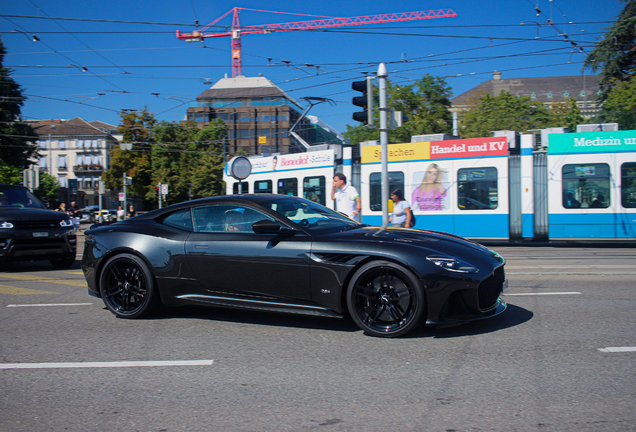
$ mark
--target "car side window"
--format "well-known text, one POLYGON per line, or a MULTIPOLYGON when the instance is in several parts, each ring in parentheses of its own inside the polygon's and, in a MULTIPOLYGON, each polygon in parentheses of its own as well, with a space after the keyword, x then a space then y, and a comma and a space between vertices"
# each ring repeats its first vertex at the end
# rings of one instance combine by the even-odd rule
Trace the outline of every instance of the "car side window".
POLYGON ((209 232, 213 233, 222 232, 234 232, 253 233, 252 224, 261 220, 274 220, 273 218, 259 211, 244 206, 224 204, 198 207, 193 209, 194 229, 197 232, 209 232))
POLYGON ((163 224, 170 226, 175 228, 182 229, 189 231, 193 231, 193 227, 191 214, 190 209, 186 209, 171 214, 163 220, 163 224))

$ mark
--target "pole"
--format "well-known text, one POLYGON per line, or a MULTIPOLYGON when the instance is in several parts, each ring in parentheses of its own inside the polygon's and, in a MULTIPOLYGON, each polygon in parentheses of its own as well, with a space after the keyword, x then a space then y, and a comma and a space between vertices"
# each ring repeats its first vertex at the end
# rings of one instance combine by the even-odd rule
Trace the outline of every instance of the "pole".
POLYGON ((382 209, 382 230, 388 228, 388 209, 389 191, 388 168, 388 148, 387 105, 387 98, 386 83, 388 75, 387 69, 385 63, 380 63, 377 74, 379 81, 379 98, 380 132, 381 156, 381 181, 382 185, 381 189, 382 209))
POLYGON ((123 218, 125 221, 126 217, 126 213, 127 193, 126 186, 127 180, 127 176, 125 170, 123 173, 123 191, 124 197, 123 206, 124 214, 123 218))
POLYGON ((162 188, 162 184, 163 183, 159 182, 158 187, 158 197, 159 209, 163 208, 162 207, 162 188))

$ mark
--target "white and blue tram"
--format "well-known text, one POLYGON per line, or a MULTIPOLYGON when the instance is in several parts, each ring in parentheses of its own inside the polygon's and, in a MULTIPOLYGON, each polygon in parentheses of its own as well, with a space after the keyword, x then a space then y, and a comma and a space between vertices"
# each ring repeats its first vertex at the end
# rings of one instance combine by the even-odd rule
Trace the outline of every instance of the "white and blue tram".
MULTIPOLYGON (((636 241, 636 131, 615 131, 609 132, 561 133, 546 134, 541 147, 537 147, 535 134, 497 133, 495 137, 388 144, 389 188, 402 190, 416 218, 416 228, 444 231, 479 241, 636 241)), ((273 193, 300 196, 333 208, 330 192, 334 173, 343 172, 360 193, 362 201, 362 223, 382 225, 381 178, 381 152, 379 144, 358 147, 337 147, 301 153, 250 158, 253 173, 242 184, 243 193, 273 193)), ((225 173, 226 193, 235 195, 239 190, 238 182, 225 173)))

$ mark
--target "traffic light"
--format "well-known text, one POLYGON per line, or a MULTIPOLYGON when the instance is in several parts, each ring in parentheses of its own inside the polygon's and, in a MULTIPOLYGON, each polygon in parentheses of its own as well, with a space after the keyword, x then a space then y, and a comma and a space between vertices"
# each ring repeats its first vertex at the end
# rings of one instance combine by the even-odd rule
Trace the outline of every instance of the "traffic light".
POLYGON ((365 81, 356 81, 352 83, 352 89, 356 91, 362 92, 363 96, 354 97, 352 100, 353 105, 361 107, 365 110, 363 111, 353 113, 352 119, 367 125, 373 125, 373 92, 372 77, 366 77, 365 81))

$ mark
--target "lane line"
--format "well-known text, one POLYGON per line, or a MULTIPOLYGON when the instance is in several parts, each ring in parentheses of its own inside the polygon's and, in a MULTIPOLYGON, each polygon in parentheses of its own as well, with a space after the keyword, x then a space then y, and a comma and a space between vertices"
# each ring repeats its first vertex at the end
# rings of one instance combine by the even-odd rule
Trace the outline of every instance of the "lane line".
POLYGON ((82 306, 91 305, 94 303, 66 303, 68 304, 62 303, 54 303, 50 304, 12 304, 5 306, 8 307, 41 307, 62 306, 82 306))
POLYGON ((49 294, 58 294, 60 293, 46 291, 29 289, 10 286, 0 285, 0 294, 19 295, 26 295, 49 294))
POLYGON ((636 347, 608 347, 606 348, 599 348, 598 351, 606 353, 628 352, 636 352, 636 347))
POLYGON ((86 281, 60 280, 55 279, 36 276, 24 275, 2 275, 2 278, 8 278, 18 280, 27 281, 31 281, 57 284, 75 286, 83 287, 87 287, 86 281))
POLYGON ((155 367, 178 366, 211 366, 215 360, 183 360, 181 361, 129 361, 107 362, 85 362, 63 363, 14 363, 0 364, 0 369, 44 369, 67 368, 110 368, 133 367, 155 367))
POLYGON ((582 293, 580 292, 548 292, 546 293, 505 293, 502 295, 509 296, 531 296, 550 295, 579 295, 582 293))

